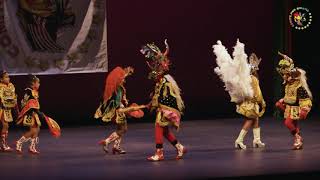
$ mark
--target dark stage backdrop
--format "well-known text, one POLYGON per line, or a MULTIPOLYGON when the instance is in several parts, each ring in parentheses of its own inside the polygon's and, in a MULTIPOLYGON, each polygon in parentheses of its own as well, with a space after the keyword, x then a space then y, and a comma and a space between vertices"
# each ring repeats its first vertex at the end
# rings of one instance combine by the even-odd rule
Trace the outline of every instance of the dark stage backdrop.
MULTIPOLYGON (((310 115, 319 117, 319 98, 318 93, 320 90, 320 85, 318 82, 319 77, 320 57, 317 44, 320 40, 318 33, 320 32, 320 25, 318 5, 318 1, 314 0, 285 0, 281 1, 277 1, 275 4, 274 33, 274 51, 279 50, 286 53, 288 55, 295 61, 295 65, 306 70, 307 74, 309 87, 313 94, 313 107, 310 115), (288 18, 290 11, 297 7, 301 7, 308 8, 312 14, 312 21, 311 26, 304 30, 297 30, 291 27, 288 18)), ((283 92, 278 91, 281 86, 281 78, 277 75, 274 79, 274 100, 279 99, 283 92)), ((277 54, 273 54, 275 60, 280 58, 277 54)), ((275 61, 275 67, 278 61, 275 61)))
POLYGON ((293 8, 299 6, 301 6, 309 9, 312 14, 313 19, 311 24, 309 28, 308 28, 303 31, 299 30, 292 30, 291 34, 292 42, 291 50, 293 59, 295 60, 296 66, 300 67, 306 70, 309 84, 311 90, 313 94, 314 101, 312 113, 314 116, 319 114, 319 98, 320 87, 319 78, 320 73, 319 69, 320 65, 320 58, 319 47, 318 43, 320 42, 320 38, 319 34, 320 30, 320 21, 319 1, 314 0, 300 1, 295 1, 289 5, 293 8))
MULTIPOLYGON (((218 117, 236 116, 234 104, 229 103, 229 95, 224 91, 223 84, 213 72, 215 65, 211 46, 220 39, 231 51, 238 37, 245 44, 247 54, 254 52, 263 59, 260 72, 261 86, 266 100, 269 106, 269 110, 273 109, 272 97, 273 93, 273 55, 277 52, 273 47, 273 35, 274 1, 265 0, 261 1, 251 0, 236 1, 232 0, 186 0, 182 1, 174 0, 151 1, 147 0, 108 0, 107 5, 109 66, 111 70, 116 66, 133 66, 137 72, 127 80, 127 87, 128 97, 131 102, 145 103, 149 101, 149 94, 153 89, 153 82, 147 79, 148 70, 143 57, 139 52, 141 45, 152 41, 164 48, 163 40, 167 38, 171 48, 170 58, 173 64, 171 72, 183 91, 183 97, 187 106, 184 120, 203 119, 218 117)), ((43 111, 65 125, 92 124, 99 123, 92 118, 102 93, 106 74, 76 74, 68 75, 41 76, 41 103, 43 111)), ((11 78, 17 87, 20 97, 26 77, 17 76, 11 78)), ((152 119, 147 115, 146 121, 152 119)))

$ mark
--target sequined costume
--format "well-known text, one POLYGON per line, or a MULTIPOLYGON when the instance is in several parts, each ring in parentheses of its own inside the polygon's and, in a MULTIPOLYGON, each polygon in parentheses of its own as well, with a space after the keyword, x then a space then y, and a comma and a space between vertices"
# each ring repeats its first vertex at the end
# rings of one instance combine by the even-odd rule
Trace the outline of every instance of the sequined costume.
POLYGON ((61 133, 60 127, 57 122, 44 114, 40 109, 39 96, 39 91, 38 91, 40 84, 40 79, 33 75, 29 75, 30 86, 24 90, 24 95, 21 101, 21 107, 22 109, 18 116, 17 125, 22 125, 30 128, 30 130, 23 135, 16 143, 16 150, 18 153, 22 153, 22 148, 24 143, 30 141, 29 152, 33 154, 37 154, 41 153, 37 150, 37 146, 39 142, 39 133, 42 123, 46 123, 48 126, 51 133, 54 137, 60 137, 61 133), (36 82, 39 86, 35 87, 34 83, 35 85, 36 82))
POLYGON ((13 120, 13 111, 18 110, 17 103, 17 96, 15 92, 15 87, 8 79, 7 82, 4 82, 4 77, 9 78, 9 76, 7 72, 3 71, 1 71, 0 76, 1 76, 0 87, 0 124, 2 125, 1 134, 1 142, 0 150, 4 152, 11 152, 12 148, 9 146, 7 141, 8 137, 8 133, 9 125, 13 120))
POLYGON ((307 118, 307 116, 311 109, 312 105, 312 94, 308 86, 307 82, 306 73, 302 68, 294 67, 294 63, 292 59, 282 53, 278 53, 284 58, 279 61, 277 70, 282 77, 284 81, 283 82, 285 91, 284 97, 277 102, 276 105, 278 108, 284 111, 284 123, 294 137, 294 141, 293 148, 294 150, 298 150, 303 148, 303 140, 300 133, 300 129, 298 125, 299 121, 307 118))
POLYGON ((133 68, 129 67, 125 68, 117 67, 111 71, 108 75, 106 79, 104 95, 103 100, 97 110, 96 109, 95 118, 101 118, 103 122, 109 122, 113 121, 117 126, 117 130, 112 133, 105 139, 101 140, 99 144, 102 145, 104 152, 108 153, 109 144, 114 143, 112 150, 113 154, 123 154, 127 153, 121 148, 121 142, 123 137, 127 130, 127 116, 131 116, 137 118, 143 117, 144 113, 139 109, 146 108, 143 105, 139 106, 134 103, 128 106, 128 101, 126 97, 126 90, 124 84, 125 78, 133 73, 133 68))
POLYGON ((179 87, 176 82, 171 75, 168 74, 170 62, 167 56, 169 52, 169 46, 165 40, 166 50, 163 54, 161 51, 155 44, 148 44, 142 47, 141 52, 147 59, 147 64, 151 70, 149 74, 149 79, 153 79, 156 83, 152 98, 149 107, 156 112, 155 129, 155 133, 156 151, 154 155, 147 158, 150 161, 159 161, 164 160, 163 147, 163 136, 176 148, 177 152, 176 159, 181 159, 186 152, 186 148, 177 140, 174 134, 170 131, 170 126, 174 126, 175 128, 179 129, 181 116, 184 108, 184 103, 180 95, 181 91, 179 87))

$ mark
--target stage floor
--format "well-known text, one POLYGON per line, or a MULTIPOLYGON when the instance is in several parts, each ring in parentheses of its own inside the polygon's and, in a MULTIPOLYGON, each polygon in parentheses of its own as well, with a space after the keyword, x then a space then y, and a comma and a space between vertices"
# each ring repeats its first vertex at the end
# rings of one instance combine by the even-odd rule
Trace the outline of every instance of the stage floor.
MULTIPOLYGON (((252 131, 247 135, 246 142, 249 148, 245 150, 234 150, 234 141, 240 129, 241 119, 230 119, 200 120, 183 122, 181 131, 177 135, 178 139, 189 149, 183 160, 174 160, 176 153, 174 148, 168 143, 164 144, 165 152, 165 161, 159 162, 146 162, 146 157, 154 153, 155 147, 153 137, 153 123, 129 124, 129 130, 124 139, 123 146, 128 153, 124 155, 105 154, 97 142, 112 131, 113 126, 107 126, 72 128, 64 128, 61 139, 55 139, 50 136, 47 130, 42 130, 40 137, 40 148, 41 154, 37 156, 28 154, 26 146, 23 156, 15 153, 0 153, 0 179, 16 179, 22 177, 26 179, 119 179, 199 179, 223 177, 256 176, 277 174, 308 173, 320 171, 320 121, 315 120, 308 120, 302 123, 302 134, 304 138, 305 148, 300 151, 290 150, 292 143, 292 138, 282 122, 269 118, 261 119, 262 139, 268 146, 264 149, 252 149, 252 131)), ((22 134, 22 131, 12 131, 9 138, 11 143, 22 134)))

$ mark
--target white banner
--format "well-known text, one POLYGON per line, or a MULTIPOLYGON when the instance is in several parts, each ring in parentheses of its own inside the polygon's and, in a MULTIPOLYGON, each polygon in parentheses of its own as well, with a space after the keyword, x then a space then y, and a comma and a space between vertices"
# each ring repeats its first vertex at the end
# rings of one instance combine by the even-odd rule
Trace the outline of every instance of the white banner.
POLYGON ((7 71, 12 74, 25 74, 29 73, 40 74, 86 73, 99 72, 106 72, 108 67, 107 50, 106 0, 0 0, 0 68, 7 71))

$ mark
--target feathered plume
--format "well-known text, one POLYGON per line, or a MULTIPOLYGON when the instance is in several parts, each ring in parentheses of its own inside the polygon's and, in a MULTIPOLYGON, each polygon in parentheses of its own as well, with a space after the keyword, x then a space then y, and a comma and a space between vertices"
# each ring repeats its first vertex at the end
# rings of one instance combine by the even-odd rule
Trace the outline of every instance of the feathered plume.
POLYGON ((164 76, 166 80, 170 82, 172 85, 173 89, 173 93, 175 94, 177 101, 177 105, 180 112, 182 112, 183 111, 185 107, 184 102, 181 97, 181 90, 178 85, 177 83, 171 75, 168 74, 164 76))
POLYGON ((116 67, 109 73, 105 81, 105 87, 104 94, 103 99, 104 97, 104 102, 107 102, 109 99, 117 89, 125 77, 126 75, 126 73, 124 69, 120 67, 116 67))
POLYGON ((216 56, 216 60, 218 67, 215 68, 215 72, 225 84, 225 89, 229 94, 231 98, 231 102, 239 103, 243 102, 247 98, 253 98, 253 90, 251 84, 250 69, 247 58, 248 57, 244 50, 244 44, 237 40, 237 44, 234 48, 233 55, 233 60, 227 51, 227 49, 222 45, 221 41, 217 41, 217 45, 213 45, 213 51, 216 56))
POLYGON ((306 90, 310 98, 312 99, 312 94, 307 83, 306 71, 302 70, 304 69, 298 68, 298 70, 301 74, 300 79, 302 85, 306 90))

